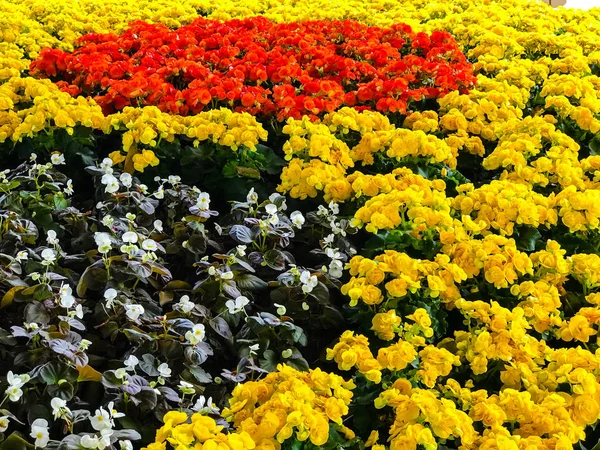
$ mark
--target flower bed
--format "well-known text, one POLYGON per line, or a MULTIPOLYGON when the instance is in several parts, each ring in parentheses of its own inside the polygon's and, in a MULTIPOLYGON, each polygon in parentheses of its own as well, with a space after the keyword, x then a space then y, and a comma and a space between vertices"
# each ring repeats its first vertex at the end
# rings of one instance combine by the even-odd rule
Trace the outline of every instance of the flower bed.
POLYGON ((593 449, 600 440, 600 367, 597 338, 600 321, 599 96, 600 12, 557 9, 524 0, 437 2, 416 1, 260 2, 185 0, 181 2, 56 2, 3 0, 0 7, 0 354, 5 363, 0 371, 0 450, 27 449, 267 450, 358 449, 593 449))

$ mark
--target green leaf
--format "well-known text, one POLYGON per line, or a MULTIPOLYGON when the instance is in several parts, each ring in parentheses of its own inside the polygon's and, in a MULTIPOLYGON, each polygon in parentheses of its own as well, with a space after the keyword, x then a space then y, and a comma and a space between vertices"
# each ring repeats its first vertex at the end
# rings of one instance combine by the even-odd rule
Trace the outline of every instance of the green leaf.
POLYGON ((522 251, 528 251, 532 252, 536 250, 538 244, 542 238, 542 236, 538 230, 532 227, 525 227, 520 229, 518 233, 518 239, 516 240, 517 248, 522 251))
POLYGON ((268 284, 263 280, 255 275, 249 274, 241 274, 243 275, 238 275, 235 279, 237 286, 242 289, 246 289, 252 291, 256 291, 263 290, 268 288, 268 284))
POLYGON ((198 382, 203 384, 207 384, 212 382, 212 378, 210 374, 209 374, 200 367, 198 366, 188 366, 188 370, 194 377, 198 382))
POLYGON ((252 234, 251 230, 247 227, 243 225, 235 225, 230 229, 229 234, 231 238, 240 243, 248 244, 253 242, 252 234))
POLYGON ((76 381, 78 377, 77 371, 62 363, 58 361, 52 361, 42 366, 39 372, 39 375, 46 384, 51 385, 58 384, 59 380, 64 380, 72 382, 76 381))
POLYGON ((33 450, 34 446, 21 437, 17 432, 14 432, 6 438, 0 445, 0 450, 33 450))

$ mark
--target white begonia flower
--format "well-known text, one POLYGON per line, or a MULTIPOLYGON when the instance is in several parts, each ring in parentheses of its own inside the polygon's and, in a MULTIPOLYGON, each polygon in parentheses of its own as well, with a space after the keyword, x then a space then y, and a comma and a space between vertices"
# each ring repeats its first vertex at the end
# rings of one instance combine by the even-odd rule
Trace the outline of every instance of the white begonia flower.
POLYGON ((120 450, 133 450, 133 445, 130 440, 120 440, 122 441, 118 441, 120 450))
POLYGON ((160 376, 164 378, 169 378, 171 375, 172 371, 169 367, 167 363, 161 363, 157 368, 158 371, 160 376))
POLYGON ((15 259, 19 262, 28 260, 28 255, 26 251, 21 251, 19 252, 18 252, 15 259))
POLYGON ((48 266, 48 265, 52 265, 56 259, 56 253, 53 249, 47 248, 42 251, 41 256, 43 259, 42 264, 48 266))
POLYGON ((322 205, 319 205, 317 211, 317 215, 320 216, 328 216, 329 214, 329 212, 327 208, 322 205))
POLYGON ((36 281, 40 279, 41 275, 37 272, 32 272, 30 275, 31 279, 34 281, 36 281))
POLYGON ((309 271, 306 270, 301 273, 300 280, 303 285, 302 286, 302 291, 305 293, 310 293, 318 284, 318 280, 316 276, 312 275, 311 275, 309 271))
POLYGON ((220 274, 220 278, 224 280, 229 280, 233 279, 234 273, 230 271, 226 271, 228 272, 223 272, 220 274))
POLYGON ((9 420, 8 416, 0 416, 0 433, 1 433, 5 432, 8 428, 9 424, 9 420))
POLYGON ((326 253, 327 256, 332 259, 341 259, 342 256, 338 249, 327 248, 326 253))
POLYGON ((30 376, 27 374, 20 374, 22 375, 15 374, 11 371, 10 370, 7 374, 7 382, 8 382, 10 386, 15 386, 20 388, 30 380, 30 376))
POLYGON ((106 306, 107 308, 111 308, 117 296, 117 291, 112 288, 108 288, 104 293, 104 297, 106 301, 106 306))
POLYGON ((254 190, 254 188, 251 188, 247 195, 247 203, 252 203, 250 204, 257 203, 258 199, 259 198, 257 193, 254 190))
POLYGON ((124 361, 125 369, 125 370, 130 371, 135 371, 135 367, 139 364, 139 360, 135 355, 131 355, 124 361))
POLYGON ((63 191, 68 197, 68 195, 72 195, 74 192, 73 188, 72 179, 68 179, 67 183, 66 181, 66 186, 63 191))
POLYGON ((211 277, 212 276, 216 275, 216 268, 214 266, 210 266, 208 269, 208 273, 211 277))
POLYGON ((97 246, 100 253, 105 254, 109 252, 112 248, 112 241, 108 233, 100 232, 96 232, 94 236, 95 241, 97 246))
POLYGON ((170 184, 174 186, 180 183, 181 181, 181 177, 177 175, 169 175, 168 177, 168 181, 170 184))
POLYGON ((65 294, 60 296, 59 304, 64 308, 68 309, 72 307, 75 302, 75 298, 73 295, 69 294, 65 294))
POLYGON ((54 165, 64 165, 65 163, 65 159, 63 154, 58 152, 51 154, 51 163, 54 165))
POLYGON ((105 192, 108 193, 116 193, 119 189, 119 183, 116 177, 111 174, 107 173, 102 176, 101 183, 106 186, 105 188, 105 192))
POLYGON ((147 194, 148 192, 148 186, 144 184, 140 184, 136 187, 144 194, 147 194))
POLYGON ((191 395, 195 393, 195 389, 193 385, 193 384, 190 383, 183 380, 182 379, 179 383, 178 388, 183 394, 187 395, 191 395))
POLYGON ((127 213, 125 217, 129 220, 133 222, 136 218, 137 216, 135 214, 131 213, 127 213))
POLYGON ((74 313, 73 311, 74 316, 80 319, 83 319, 84 315, 84 313, 83 308, 81 304, 78 304, 76 307, 74 313))
POLYGON ((332 244, 335 238, 335 234, 332 233, 325 237, 323 240, 326 245, 328 245, 332 244))
POLYGON ((286 359, 292 356, 293 352, 291 349, 285 349, 287 350, 283 350, 281 354, 284 359, 286 359))
POLYGON ((290 217, 291 223, 299 229, 304 225, 305 221, 305 219, 301 212, 297 211, 295 211, 291 213, 290 217))
POLYGON ((339 260, 335 259, 330 262, 329 269, 329 273, 332 277, 337 278, 341 278, 343 274, 343 263, 339 260))
POLYGON ((212 397, 210 397, 207 399, 202 394, 198 399, 195 404, 191 409, 201 414, 219 414, 220 410, 213 404, 212 397))
POLYGON ((132 185, 132 177, 129 173, 125 172, 124 172, 120 175, 119 179, 120 181, 125 187, 130 188, 132 185))
POLYGON ((121 380, 126 378, 127 376, 127 372, 126 368, 119 368, 115 370, 115 376, 121 380))
POLYGON ((205 334, 205 328, 203 324, 197 324, 193 326, 192 330, 186 332, 185 337, 192 345, 196 345, 204 340, 205 334))
POLYGON ((34 442, 36 448, 46 448, 49 441, 49 437, 48 422, 42 418, 38 418, 32 423, 30 436, 35 439, 35 444, 34 442))
POLYGON ((267 220, 269 224, 273 225, 274 226, 278 224, 279 222, 279 217, 276 215, 270 215, 267 220))
POLYGON ((272 203, 265 205, 265 210, 269 215, 273 215, 277 213, 278 210, 276 205, 272 203))
POLYGON ((130 231, 123 233, 121 239, 126 243, 134 244, 138 242, 138 237, 137 233, 130 231))
POLYGON ((114 423, 109 412, 102 407, 101 407, 95 411, 95 415, 90 416, 90 421, 92 426, 95 430, 100 431, 104 429, 112 429, 114 423))
POLYGON ((23 394, 23 391, 21 390, 19 386, 10 386, 5 390, 5 394, 9 397, 10 401, 15 402, 19 401, 23 394))
POLYGON ((98 449, 99 443, 99 438, 93 435, 85 435, 83 436, 82 436, 80 441, 80 445, 88 449, 98 449))
POLYGON ((245 296, 239 296, 234 300, 228 300, 225 305, 228 309, 229 313, 232 314, 232 315, 242 311, 246 305, 250 303, 249 299, 245 296))
POLYGON ((258 350, 259 350, 260 346, 257 342, 256 344, 250 345, 249 348, 249 352, 250 356, 256 355, 258 350))
POLYGON ((164 186, 162 185, 160 185, 157 190, 153 194, 154 197, 160 200, 164 198, 165 191, 164 190, 164 186))
POLYGON ((109 226, 114 222, 114 218, 112 216, 108 215, 107 215, 103 217, 101 221, 103 225, 108 227, 109 226))
POLYGON ((158 248, 157 243, 152 239, 145 239, 142 243, 142 245, 141 245, 144 250, 151 251, 156 251, 158 248))
POLYGON ((143 314, 145 310, 144 309, 141 305, 135 304, 126 304, 125 307, 127 317, 131 320, 136 320, 140 317, 139 316, 143 314))
POLYGON ((176 304, 177 308, 186 314, 193 310, 195 308, 195 304, 194 303, 190 301, 190 297, 187 295, 183 295, 177 305, 176 304))
POLYGON ((56 231, 52 230, 49 230, 47 233, 47 240, 48 244, 53 245, 55 245, 59 243, 59 241, 57 238, 57 236, 56 231))
POLYGON ((339 206, 337 202, 331 201, 328 205, 329 208, 331 212, 335 215, 339 214, 339 206))
POLYGON ((153 227, 154 225, 155 230, 161 233, 163 232, 163 224, 161 220, 158 219, 153 222, 153 227))
POLYGON ((102 162, 100 163, 100 167, 106 175, 107 174, 112 174, 113 172, 113 168, 112 170, 113 163, 111 159, 109 158, 104 158, 102 162))
POLYGON ((62 417, 69 416, 71 413, 70 409, 66 406, 67 402, 59 397, 55 397, 51 400, 51 404, 53 415, 55 420, 62 417))
POLYGON ((246 251, 247 247, 246 245, 238 245, 236 248, 236 252, 238 256, 244 256, 246 255, 246 251))
POLYGON ((286 314, 286 310, 287 311, 285 306, 277 303, 272 304, 277 308, 276 310, 278 315, 282 316, 286 314))
POLYGON ((209 209, 210 203, 210 196, 208 193, 204 192, 200 192, 196 204, 198 208, 202 211, 205 211, 209 209))
POLYGON ((82 351, 86 351, 92 343, 92 342, 86 339, 82 339, 79 343, 79 349, 82 351))

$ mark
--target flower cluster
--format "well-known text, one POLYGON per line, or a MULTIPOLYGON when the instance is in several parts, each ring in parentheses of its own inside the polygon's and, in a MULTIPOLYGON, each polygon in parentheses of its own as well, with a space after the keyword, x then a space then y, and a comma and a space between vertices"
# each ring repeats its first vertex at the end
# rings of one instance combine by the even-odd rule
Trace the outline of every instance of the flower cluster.
POLYGON ((470 65, 451 36, 447 32, 415 33, 406 25, 395 25, 389 28, 370 27, 353 21, 318 21, 295 24, 276 24, 263 18, 253 18, 223 22, 201 18, 174 31, 161 24, 134 23, 124 34, 92 34, 80 38, 77 49, 71 53, 56 49, 45 49, 31 65, 30 72, 33 76, 51 77, 65 91, 75 96, 81 94, 94 98, 106 114, 121 110, 126 105, 157 106, 164 112, 185 115, 220 107, 267 117, 273 115, 280 121, 290 117, 299 119, 304 115, 314 117, 346 105, 388 112, 405 111, 410 101, 437 97, 453 90, 466 92, 475 82, 470 65))

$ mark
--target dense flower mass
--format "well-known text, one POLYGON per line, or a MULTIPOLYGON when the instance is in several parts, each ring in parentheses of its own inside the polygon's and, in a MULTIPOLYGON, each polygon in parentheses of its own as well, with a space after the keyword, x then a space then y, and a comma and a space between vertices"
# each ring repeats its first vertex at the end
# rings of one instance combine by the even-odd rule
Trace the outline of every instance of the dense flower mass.
POLYGON ((193 450, 365 450, 579 450, 596 448, 600 438, 600 10, 554 9, 536 0, 345 0, 341 1, 225 0, 0 1, 0 355, 6 363, 0 370, 0 448, 193 450))
POLYGON ((67 52, 57 49, 45 49, 31 65, 30 75, 50 77, 66 92, 94 98, 107 114, 129 105, 157 106, 163 111, 182 115, 193 114, 220 106, 261 116, 274 116, 279 120, 291 117, 299 119, 304 115, 315 117, 324 112, 330 112, 344 105, 387 112, 406 111, 410 101, 434 98, 451 91, 465 92, 475 83, 472 68, 449 33, 436 31, 431 34, 415 33, 406 25, 395 25, 389 28, 370 27, 354 21, 320 21, 286 24, 277 24, 262 18, 234 20, 225 23, 201 18, 174 31, 161 24, 134 23, 124 34, 92 34, 81 37, 74 52, 67 52))

